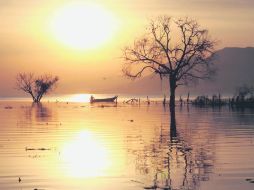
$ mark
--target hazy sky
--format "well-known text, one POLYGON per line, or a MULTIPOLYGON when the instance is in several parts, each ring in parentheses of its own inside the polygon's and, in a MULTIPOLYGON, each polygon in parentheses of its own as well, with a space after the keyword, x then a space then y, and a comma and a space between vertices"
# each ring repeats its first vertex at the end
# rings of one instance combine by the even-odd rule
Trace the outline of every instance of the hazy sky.
MULTIPOLYGON (((16 73, 20 72, 51 73, 60 76, 60 85, 58 89, 58 93, 72 93, 101 91, 109 87, 110 84, 116 84, 123 80, 121 76, 121 48, 128 44, 132 43, 135 38, 141 35, 147 22, 147 19, 159 15, 169 15, 173 17, 180 17, 187 16, 197 19, 201 26, 208 29, 212 37, 220 42, 216 48, 231 47, 239 47, 254 46, 254 40, 253 36, 254 30, 254 0, 179 0, 175 1, 171 0, 101 0, 87 1, 47 0, 40 1, 30 0, 0 0, 0 68, 1 72, 0 79, 0 96, 6 96, 15 94, 14 85, 14 80, 16 73), (55 17, 63 7, 69 7, 71 3, 81 3, 83 2, 98 5, 107 13, 112 20, 111 22, 114 26, 108 29, 103 24, 108 20, 101 14, 102 19, 96 20, 102 31, 112 30, 111 34, 106 38, 105 42, 92 49, 76 49, 67 45, 58 40, 56 35, 67 32, 73 27, 72 23, 78 23, 73 26, 78 26, 83 25, 83 29, 89 25, 87 19, 79 20, 71 20, 74 13, 70 15, 66 15, 68 11, 64 13, 63 19, 71 19, 57 28, 57 32, 54 35, 51 27, 55 17)), ((96 42, 101 36, 94 34, 90 34, 89 40, 96 42)), ((84 15, 92 20, 97 12, 84 15)), ((81 34, 70 34, 75 36, 81 34)))

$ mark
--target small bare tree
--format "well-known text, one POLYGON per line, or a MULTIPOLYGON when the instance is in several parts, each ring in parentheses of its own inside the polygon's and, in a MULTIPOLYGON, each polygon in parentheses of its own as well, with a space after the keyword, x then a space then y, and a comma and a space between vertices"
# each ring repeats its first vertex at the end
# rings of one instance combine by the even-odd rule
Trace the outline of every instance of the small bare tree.
POLYGON ((129 77, 134 78, 140 77, 147 70, 166 78, 169 80, 170 92, 170 105, 171 117, 175 115, 175 90, 180 85, 186 85, 190 82, 193 82, 199 79, 209 78, 214 72, 212 68, 212 56, 214 52, 214 48, 215 42, 210 40, 208 35, 208 31, 200 27, 196 21, 188 18, 173 20, 167 16, 163 16, 151 21, 146 33, 142 38, 135 41, 133 45, 125 48, 123 52, 125 62, 123 70, 124 74, 129 77))
POLYGON ((21 90, 31 95, 33 102, 37 103, 40 102, 41 98, 46 94, 53 90, 56 86, 57 83, 59 79, 57 76, 54 77, 50 75, 44 75, 37 77, 35 77, 33 73, 18 73, 16 77, 16 86, 18 90, 21 90))

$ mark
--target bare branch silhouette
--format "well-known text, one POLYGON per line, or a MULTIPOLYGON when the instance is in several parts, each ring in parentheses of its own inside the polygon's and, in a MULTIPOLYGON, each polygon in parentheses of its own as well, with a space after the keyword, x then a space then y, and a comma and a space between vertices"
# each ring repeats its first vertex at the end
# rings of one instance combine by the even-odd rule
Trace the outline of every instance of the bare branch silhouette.
POLYGON ((54 77, 50 75, 44 75, 37 77, 35 77, 33 73, 18 73, 16 77, 16 86, 18 90, 21 90, 31 95, 33 102, 40 102, 41 98, 46 94, 53 90, 56 86, 57 83, 59 79, 57 76, 54 77))
POLYGON ((174 113, 175 107, 175 91, 178 85, 186 85, 191 82, 195 82, 199 79, 206 79, 211 77, 215 72, 212 61, 213 60, 214 48, 215 42, 209 39, 208 32, 207 30, 201 28, 196 21, 189 18, 186 18, 174 20, 167 16, 162 16, 151 21, 146 34, 140 39, 136 40, 132 46, 126 47, 123 51, 123 58, 125 62, 123 70, 124 74, 128 77, 133 78, 141 77, 147 70, 168 79, 170 88, 170 111, 174 113))

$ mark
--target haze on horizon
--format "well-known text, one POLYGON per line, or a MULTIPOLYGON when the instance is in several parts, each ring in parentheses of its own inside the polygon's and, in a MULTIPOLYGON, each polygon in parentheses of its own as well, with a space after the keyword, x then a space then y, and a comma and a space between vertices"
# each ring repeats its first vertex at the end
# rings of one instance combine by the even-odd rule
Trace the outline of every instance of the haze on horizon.
POLYGON ((14 83, 15 75, 19 72, 33 72, 37 74, 51 73, 60 77, 60 84, 56 92, 61 93, 102 93, 106 90, 110 89, 122 84, 126 84, 127 80, 122 76, 121 67, 122 69, 121 49, 125 46, 131 43, 145 31, 145 27, 148 22, 148 18, 150 18, 165 14, 175 17, 183 17, 187 16, 196 19, 202 27, 207 28, 212 38, 219 41, 217 49, 228 47, 254 47, 253 33, 254 29, 254 1, 250 0, 181 0, 177 1, 169 0, 109 0, 105 1, 101 0, 88 1, 52 0, 39 1, 29 0, 0 0, 0 68, 1 72, 0 79, 0 96, 15 96, 21 94, 14 89, 14 83), (75 17, 69 17, 67 13, 71 13, 75 14, 75 9, 68 8, 75 4, 76 8, 81 4, 99 7, 94 9, 88 9, 93 11, 80 16, 82 19, 75 17), (70 28, 80 26, 84 27, 75 35, 80 35, 83 40, 77 40, 70 38, 74 35, 70 28), (107 29, 107 36, 99 36, 102 34, 94 32, 98 29, 99 23, 102 31, 107 29), (92 33, 86 33, 86 27, 91 25, 91 23, 96 23, 92 33), (61 19, 70 19, 69 22, 64 22, 61 25, 61 19), (56 15, 60 15, 60 21, 56 20, 56 15), (58 27, 52 31, 52 24, 58 27), (63 39, 57 39, 60 35, 63 39), (66 8, 67 11, 60 12, 66 8), (83 47, 82 43, 86 43, 83 47))

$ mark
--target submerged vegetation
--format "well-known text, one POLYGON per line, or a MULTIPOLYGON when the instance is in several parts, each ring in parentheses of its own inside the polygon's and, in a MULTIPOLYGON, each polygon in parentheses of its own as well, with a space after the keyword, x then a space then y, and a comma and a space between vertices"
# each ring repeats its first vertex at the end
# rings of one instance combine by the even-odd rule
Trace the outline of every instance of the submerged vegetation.
POLYGON ((207 96, 199 96, 195 98, 192 102, 193 105, 204 106, 216 106, 229 105, 235 107, 253 107, 254 109, 254 88, 245 84, 241 86, 236 88, 236 90, 235 95, 231 98, 226 99, 222 99, 220 94, 218 95, 213 95, 211 99, 207 96))
POLYGON ((234 106, 243 107, 254 107, 254 88, 251 86, 245 84, 237 88, 236 91, 235 96, 231 99, 229 103, 234 106))
POLYGON ((226 104, 227 102, 227 100, 225 100, 221 99, 221 95, 219 93, 218 97, 217 95, 213 95, 212 98, 207 97, 209 96, 204 96, 204 95, 196 97, 192 102, 193 105, 206 106, 221 106, 226 104))

